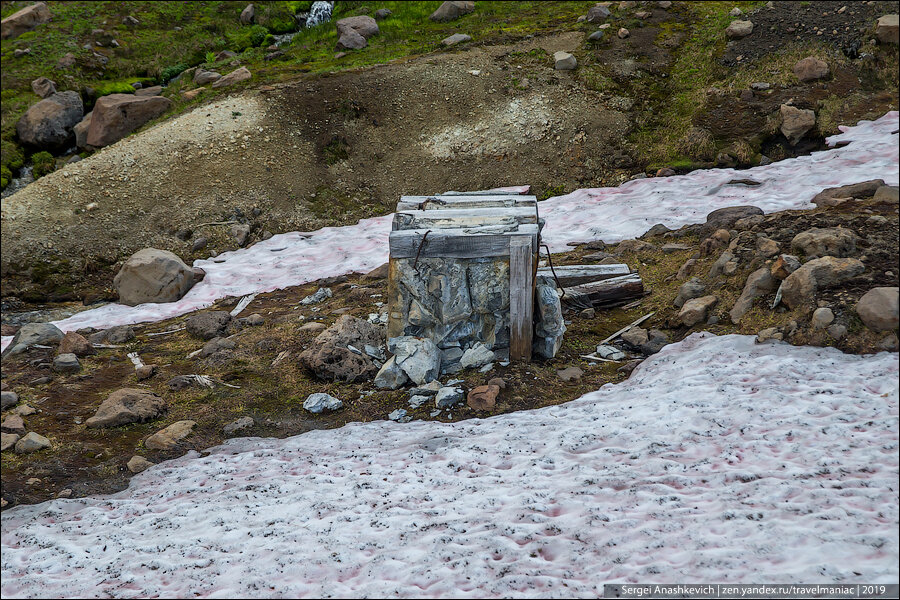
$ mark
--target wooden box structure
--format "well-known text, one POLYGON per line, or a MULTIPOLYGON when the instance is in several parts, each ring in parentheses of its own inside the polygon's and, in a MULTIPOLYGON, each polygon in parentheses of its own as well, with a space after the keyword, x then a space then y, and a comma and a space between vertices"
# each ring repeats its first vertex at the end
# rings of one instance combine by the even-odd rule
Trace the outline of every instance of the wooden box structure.
POLYGON ((451 193, 433 196, 403 196, 398 204, 390 237, 390 264, 388 294, 388 337, 411 336, 430 338, 442 351, 444 364, 450 364, 470 348, 481 343, 501 358, 508 352, 512 360, 527 360, 531 358, 534 323, 535 277, 537 268, 540 223, 536 197, 504 193, 479 192, 475 193, 451 193))

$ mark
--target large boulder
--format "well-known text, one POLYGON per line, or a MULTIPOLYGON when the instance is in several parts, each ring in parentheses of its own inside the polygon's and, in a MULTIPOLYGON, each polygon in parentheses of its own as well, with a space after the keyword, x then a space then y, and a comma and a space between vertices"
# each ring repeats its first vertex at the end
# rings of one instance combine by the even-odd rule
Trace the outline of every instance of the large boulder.
POLYGON ((889 331, 896 330, 900 324, 898 309, 898 287, 877 287, 868 291, 859 301, 856 306, 856 311, 862 321, 871 329, 878 331, 889 331))
POLYGON ((86 426, 94 428, 107 427, 113 427, 130 423, 147 421, 158 417, 166 408, 166 403, 162 398, 151 392, 144 390, 128 388, 123 388, 112 393, 103 401, 95 414, 85 422, 86 426))
POLYGON ((896 14, 885 15, 879 18, 876 24, 875 31, 876 38, 883 43, 891 43, 896 45, 900 40, 900 17, 896 14))
POLYGON ((429 18, 433 21, 440 22, 447 22, 455 20, 466 14, 470 13, 474 11, 474 2, 470 1, 445 1, 440 7, 431 14, 429 18))
POLYGON ((781 288, 783 302, 790 308, 806 307, 812 310, 817 290, 840 284, 864 272, 866 267, 858 260, 851 258, 838 258, 830 256, 826 256, 808 262, 792 273, 783 282, 781 288))
POLYGON ((745 218, 764 214, 763 210, 755 206, 747 205, 740 205, 718 209, 708 213, 704 228, 711 231, 715 231, 721 229, 730 229, 739 220, 745 218))
POLYGON ((798 61, 793 68, 794 73, 802 83, 827 78, 830 74, 830 70, 829 66, 826 62, 811 56, 798 61))
POLYGON ((793 250, 800 252, 811 258, 822 256, 830 256, 845 257, 855 252, 858 237, 853 231, 842 228, 813 228, 796 235, 792 240, 791 245, 793 250))
POLYGON ((217 88, 229 86, 250 79, 252 76, 251 72, 245 67, 241 67, 218 79, 212 84, 211 88, 217 88))
POLYGON ((162 114, 172 106, 172 101, 162 96, 136 96, 132 94, 111 94, 101 98, 96 102, 88 132, 86 143, 97 148, 109 145, 125 137, 136 129, 162 114))
POLYGON ((814 196, 811 202, 817 206, 832 206, 839 200, 850 198, 865 198, 872 197, 879 189, 886 185, 882 179, 874 179, 853 184, 825 189, 814 196))
POLYGON ((47 22, 51 20, 52 16, 45 2, 38 2, 38 3, 28 6, 5 18, 0 23, 0 37, 4 40, 17 37, 24 33, 32 30, 39 25, 47 22))
POLYGON ((119 303, 134 306, 144 303, 157 303, 174 302, 183 297, 194 284, 194 272, 176 255, 168 251, 151 248, 146 248, 137 252, 126 261, 114 279, 114 285, 119 295, 119 303))
POLYGON ((57 327, 50 323, 30 323, 22 326, 17 332, 7 347, 2 354, 4 358, 7 356, 22 353, 37 344, 44 345, 56 344, 63 339, 64 333, 57 327))
POLYGON ((807 109, 800 109, 790 105, 784 104, 780 106, 780 112, 781 124, 780 129, 791 145, 795 145, 816 125, 816 117, 814 111, 807 109))
POLYGON ((367 344, 376 348, 381 346, 384 340, 382 332, 375 326, 361 319, 343 314, 334 324, 316 337, 311 346, 298 356, 300 363, 322 379, 349 382, 363 381, 372 378, 378 371, 378 367, 370 356, 361 351, 367 344), (358 353, 347 347, 352 346, 358 353))
POLYGON ((374 18, 364 15, 341 19, 336 22, 337 31, 339 39, 337 45, 338 49, 361 49, 367 46, 367 40, 371 37, 379 33, 379 28, 374 18))
POLYGON ((30 107, 17 123, 16 130, 19 139, 24 143, 35 147, 51 149, 57 149, 65 146, 72 136, 72 129, 83 117, 83 105, 80 95, 72 90, 53 94, 30 107))

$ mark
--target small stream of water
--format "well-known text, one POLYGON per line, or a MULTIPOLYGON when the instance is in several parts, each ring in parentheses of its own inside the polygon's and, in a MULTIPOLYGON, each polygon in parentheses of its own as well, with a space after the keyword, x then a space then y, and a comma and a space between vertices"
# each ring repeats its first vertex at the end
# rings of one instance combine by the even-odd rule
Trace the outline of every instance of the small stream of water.
POLYGON ((299 31, 303 29, 312 27, 324 22, 330 21, 332 16, 334 3, 327 1, 317 1, 312 4, 309 12, 296 15, 297 20, 300 27, 297 31, 290 33, 273 36, 275 40, 275 44, 279 46, 288 45, 299 31))

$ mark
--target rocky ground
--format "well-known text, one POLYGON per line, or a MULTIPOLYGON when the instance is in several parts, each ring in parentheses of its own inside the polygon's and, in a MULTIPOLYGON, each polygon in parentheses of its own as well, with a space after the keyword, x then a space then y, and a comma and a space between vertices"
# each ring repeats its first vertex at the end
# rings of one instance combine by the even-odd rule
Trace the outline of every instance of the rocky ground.
MULTIPOLYGON (((721 165, 748 166, 812 151, 842 123, 877 117, 897 107, 897 46, 878 37, 876 20, 896 8, 885 2, 859 4, 786 2, 720 3, 614 3, 587 18, 593 3, 488 4, 441 24, 399 3, 363 49, 334 51, 333 26, 302 36, 272 61, 261 47, 207 57, 157 93, 170 100, 172 108, 146 130, 56 170, 3 201, 2 293, 5 303, 115 299, 109 283, 125 258, 146 245, 172 251, 189 261, 236 247, 227 227, 236 222, 250 226, 248 242, 270 233, 313 229, 389 212, 399 195, 527 183, 542 198, 579 188, 613 185, 639 174, 721 165), (214 88, 194 76, 215 70, 228 74, 249 66, 252 77, 231 87, 214 88), (731 39, 725 30, 736 20, 758 23, 749 37, 731 39), (446 47, 441 37, 465 30, 474 40, 446 47), (555 53, 572 54, 576 69, 556 69, 555 53), (809 57, 826 65, 798 71, 795 64, 809 57)), ((38 96, 25 80, 40 73, 58 78, 58 90, 86 85, 87 65, 41 72, 30 55, 14 56, 31 44, 30 33, 4 42, 4 93, 15 91, 15 102, 4 102, 4 136, 38 96)), ((133 32, 118 13, 108 24, 125 43, 133 32)), ((347 15, 369 18, 376 5, 349 5, 347 15)), ((111 66, 128 53, 97 46, 91 52, 109 56, 111 66)), ((223 3, 216 19, 233 9, 236 23, 238 7, 223 3)), ((85 113, 99 99, 82 95, 85 113)))
MULTIPOLYGON (((204 43, 217 30, 232 46, 261 22, 270 34, 289 3, 265 3, 247 20, 243 3, 206 3, 215 16, 183 15, 180 2, 165 5, 180 16, 156 24, 153 9, 135 4, 136 24, 119 8, 94 30, 79 11, 69 30, 59 17, 83 6, 50 2, 50 20, 39 15, 17 37, 3 33, 3 167, 27 156, 44 175, 2 203, 3 335, 18 334, 3 360, 3 506, 119 490, 145 466, 239 436, 284 436, 376 419, 455 421, 566 402, 629 375, 637 362, 695 331, 753 334, 758 340, 834 346, 855 354, 897 349, 898 224, 897 189, 872 181, 819 194, 816 210, 769 213, 746 207, 711 214, 707 222, 673 231, 657 226, 640 238, 608 246, 599 239, 554 256, 554 264, 625 263, 643 278, 647 295, 614 308, 565 305, 568 331, 557 357, 525 364, 471 355, 462 370, 415 389, 373 377, 389 354, 384 341, 385 268, 259 295, 237 313, 239 298, 229 298, 200 313, 145 325, 65 334, 48 325, 24 325, 45 302, 144 301, 113 283, 126 258, 146 246, 173 252, 174 288, 188 285, 191 261, 252 244, 277 232, 310 230, 391 212, 399 195, 529 184, 541 199, 576 189, 619 184, 629 178, 682 173, 701 167, 757 165, 814 151, 840 126, 898 109, 896 19, 876 25, 880 17, 896 13, 896 3, 786 2, 457 3, 342 3, 339 16, 356 20, 305 32, 291 46, 268 48, 262 40, 238 51, 204 43), (104 118, 81 120, 88 109, 116 111, 123 100, 96 91, 134 91, 134 82, 166 112, 117 133, 140 132, 108 145, 104 118), (173 80, 159 64, 139 78, 132 60, 155 27, 172 30, 172 49, 190 57, 173 80), (49 131, 82 146, 83 160, 44 158, 24 138, 49 131), (597 349, 601 341, 649 313, 649 318, 597 349), (453 32, 471 34, 472 40, 442 41, 453 32), (233 72, 234 87, 213 86, 233 72), (114 29, 124 49, 105 38, 114 29), (85 45, 67 59, 73 41, 85 45), (454 12, 431 20, 434 9, 454 12), (39 127, 53 120, 61 131, 39 127), (46 94, 58 107, 38 102, 46 94)), ((3 2, 4 20, 22 6, 3 2)))
POLYGON ((554 257, 554 264, 625 263, 645 280, 646 296, 617 308, 566 307, 567 330, 561 352, 552 360, 510 364, 486 357, 457 373, 440 377, 441 385, 380 389, 373 375, 386 357, 381 319, 386 293, 385 267, 363 276, 342 277, 260 295, 232 319, 239 298, 225 299, 207 311, 148 325, 56 335, 30 325, 33 346, 3 360, 3 505, 36 502, 59 496, 80 496, 122 489, 133 472, 190 450, 202 451, 229 437, 253 435, 281 437, 352 422, 384 419, 453 421, 563 403, 608 383, 624 380, 640 359, 696 331, 756 334, 760 343, 782 339, 794 344, 832 345, 852 354, 897 349, 898 190, 875 181, 825 191, 816 198, 819 209, 768 214, 746 207, 712 212, 706 223, 671 231, 657 226, 641 238, 607 246, 598 240, 554 257), (610 342, 608 361, 586 359, 603 339, 650 312, 653 316, 610 342))

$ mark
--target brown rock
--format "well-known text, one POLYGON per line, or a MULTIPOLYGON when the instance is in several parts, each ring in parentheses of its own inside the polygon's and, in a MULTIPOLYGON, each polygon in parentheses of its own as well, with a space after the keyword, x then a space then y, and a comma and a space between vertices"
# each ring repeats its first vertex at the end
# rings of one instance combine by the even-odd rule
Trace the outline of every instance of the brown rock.
POLYGON ((714 307, 718 302, 718 297, 714 295, 709 295, 691 299, 685 302, 680 311, 678 317, 682 324, 688 327, 692 327, 697 324, 704 322, 707 318, 708 311, 714 307))
POLYGON ((138 389, 124 388, 114 392, 102 402, 95 415, 87 420, 85 424, 89 427, 111 427, 136 422, 143 422, 158 417, 166 408, 166 403, 162 398, 151 392, 138 389))
POLYGON ((2 433, 0 436, 0 451, 5 451, 11 448, 13 448, 20 438, 21 436, 17 434, 6 433, 2 433))
POLYGON ((793 72, 801 82, 807 82, 827 78, 830 74, 830 70, 829 66, 826 62, 814 57, 807 57, 797 62, 793 68, 793 72))
POLYGON ((143 381, 147 379, 152 378, 157 372, 157 365, 144 365, 135 369, 135 373, 138 381, 143 381))
POLYGON ((79 357, 94 355, 96 351, 91 343, 84 337, 74 332, 68 332, 63 337, 57 350, 57 354, 74 354, 79 357))
POLYGON ((697 260, 692 258, 687 260, 679 269, 676 275, 676 279, 680 280, 684 280, 688 278, 692 273, 697 263, 697 260))
POLYGON ((242 25, 249 25, 253 23, 255 18, 255 10, 253 4, 248 4, 242 11, 240 15, 240 21, 242 25))
POLYGON ((111 94, 98 99, 95 105, 86 141, 89 145, 97 148, 109 145, 125 137, 136 129, 162 114, 172 106, 172 101, 161 96, 136 96, 132 94, 111 94))
POLYGON ((32 89, 41 99, 46 98, 57 92, 55 82, 46 77, 39 77, 31 82, 32 89))
POLYGON ((6 417, 0 425, 0 431, 13 434, 24 435, 25 431, 25 426, 24 421, 20 415, 14 414, 6 417))
POLYGON ((780 280, 786 279, 789 275, 800 267, 800 261, 796 256, 781 254, 770 267, 770 272, 772 276, 780 280))
POLYGON ((174 423, 159 431, 147 438, 144 443, 145 447, 155 450, 167 450, 172 448, 177 445, 180 441, 190 435, 193 429, 196 425, 196 422, 191 420, 183 420, 174 423))
POLYGON ((211 340, 217 337, 222 337, 226 335, 232 322, 232 318, 229 312, 220 310, 218 311, 206 311, 192 315, 186 319, 185 324, 187 332, 193 336, 205 340, 211 340))
POLYGON ((75 143, 78 148, 87 148, 87 136, 91 123, 93 112, 90 112, 82 118, 82 120, 73 127, 73 132, 75 136, 75 143))
POLYGON ((767 267, 763 267, 750 274, 746 282, 741 295, 735 303, 730 312, 732 323, 738 324, 743 316, 752 306, 754 299, 763 293, 774 291, 777 285, 777 282, 767 267))
POLYGON ((897 186, 889 186, 885 185, 879 187, 874 194, 873 199, 876 202, 884 204, 890 204, 897 205, 900 201, 900 188, 897 186))
POLYGON ((324 323, 316 322, 311 322, 305 324, 298 328, 298 331, 308 331, 315 332, 322 331, 326 329, 326 325, 324 323))
POLYGON ((900 43, 900 18, 897 14, 883 15, 877 21, 875 31, 876 38, 883 43, 887 43, 896 44, 900 43))
POLYGON ((496 385, 489 385, 476 386, 467 394, 467 402, 468 406, 475 410, 479 411, 490 410, 496 405, 496 399, 500 392, 500 387, 496 385))
POLYGON ((627 253, 634 253, 657 249, 655 245, 638 239, 631 239, 620 242, 616 248, 615 253, 618 256, 627 253))
POLYGON ((495 385, 501 389, 505 389, 508 383, 502 378, 496 377, 492 378, 488 381, 488 385, 495 385))
POLYGON ((757 238, 757 249, 760 255, 766 258, 773 256, 779 252, 779 244, 773 240, 765 237, 757 238))
POLYGON ((357 16, 344 18, 337 21, 336 26, 339 36, 348 31, 353 31, 365 39, 367 39, 379 33, 379 27, 375 19, 371 17, 363 15, 364 16, 357 16))
POLYGON ((387 279, 389 272, 389 263, 384 263, 384 264, 370 271, 362 276, 362 280, 378 280, 387 279))
POLYGON ((557 371, 557 374, 562 381, 567 382, 575 382, 580 381, 583 374, 583 370, 580 367, 568 367, 568 368, 557 371))
POLYGON ((748 36, 752 33, 754 25, 750 20, 735 20, 729 24, 725 31, 726 36, 731 39, 740 39, 748 36))
POLYGON ((799 109, 791 105, 783 104, 780 108, 780 112, 781 124, 780 129, 791 145, 795 145, 816 125, 816 117, 814 111, 806 109, 799 109))
POLYGON ((856 312, 867 327, 876 331, 889 331, 897 329, 900 324, 900 313, 898 313, 898 287, 877 287, 868 291, 858 302, 856 306, 856 312))
POLYGON ((829 256, 844 257, 851 255, 856 251, 856 245, 858 238, 855 232, 842 228, 813 228, 796 235, 792 240, 791 245, 794 250, 802 253, 809 257, 829 256))
POLYGON ((146 303, 161 303, 177 301, 187 293, 194 284, 194 272, 178 256, 169 251, 152 248, 145 248, 132 255, 123 265, 114 279, 114 285, 119 295, 119 302, 131 306, 146 303))
POLYGON ((880 187, 885 185, 884 181, 880 179, 874 179, 844 186, 826 189, 814 196, 811 202, 819 206, 829 206, 829 202, 835 199, 854 198, 865 198, 872 197, 880 187))
POLYGON ((192 100, 202 93, 204 90, 208 89, 204 87, 200 87, 195 89, 181 92, 182 97, 187 100, 192 100))
POLYGON ((473 1, 445 1, 440 7, 431 14, 429 18, 433 21, 440 22, 447 22, 455 20, 466 14, 473 12, 475 8, 473 1))
POLYGON ((764 215, 762 209, 754 206, 746 205, 718 209, 711 212, 707 215, 705 227, 706 231, 717 231, 721 229, 727 229, 731 227, 740 219, 757 215, 764 215))
POLYGON ((251 79, 252 75, 250 71, 245 67, 241 67, 216 80, 211 87, 215 89, 232 85, 247 80, 251 79))
POLYGON ((135 455, 128 461, 126 466, 131 473, 136 474, 142 472, 155 464, 141 456, 135 455))
POLYGON ((866 267, 858 260, 851 258, 838 258, 827 256, 807 262, 795 271, 782 282, 782 300, 790 308, 806 307, 812 310, 817 290, 840 284, 864 272, 866 267))
POLYGON ((375 326, 363 320, 344 314, 330 327, 318 335, 310 347, 298 356, 300 363, 322 379, 350 382, 360 381, 373 378, 379 370, 371 358, 364 354, 357 354, 348 349, 348 344, 362 350, 367 344, 378 348, 384 341, 383 333, 375 326))
POLYGON ((162 86, 158 85, 139 89, 135 91, 135 96, 159 96, 162 92, 162 86))
POLYGON ((24 33, 32 30, 38 26, 51 20, 52 15, 45 2, 39 2, 22 9, 3 19, 0 23, 0 39, 6 40, 17 37, 24 33))

